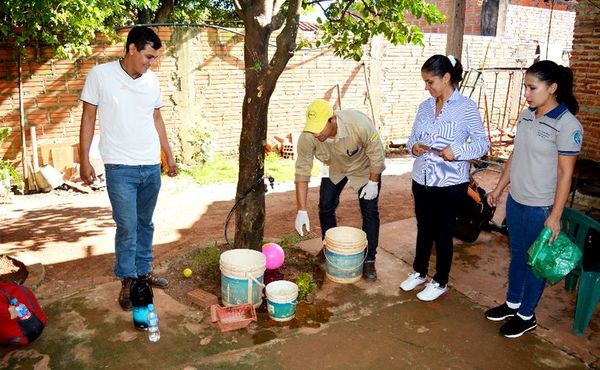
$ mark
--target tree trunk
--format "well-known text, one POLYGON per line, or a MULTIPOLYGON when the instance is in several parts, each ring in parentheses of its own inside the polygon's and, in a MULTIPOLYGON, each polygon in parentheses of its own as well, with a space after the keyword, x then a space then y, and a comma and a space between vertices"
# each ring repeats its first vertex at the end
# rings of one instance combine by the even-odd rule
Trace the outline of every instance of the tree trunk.
POLYGON ((282 19, 278 14, 282 1, 261 0, 251 1, 236 2, 236 9, 244 21, 245 27, 244 55, 245 65, 245 93, 242 112, 242 128, 239 147, 239 170, 236 201, 240 200, 237 210, 235 221, 236 226, 234 248, 260 249, 264 233, 265 211, 264 159, 264 145, 266 141, 267 125, 267 117, 270 98, 276 86, 277 81, 295 50, 295 41, 298 29, 301 0, 290 0, 284 29, 277 38, 277 48, 270 64, 268 60, 269 40, 273 29, 281 27, 282 19))
POLYGON ((264 176, 264 144, 266 140, 268 104, 272 91, 268 93, 264 90, 261 79, 261 70, 268 64, 268 43, 271 31, 253 22, 251 27, 246 24, 246 33, 244 46, 245 72, 245 94, 242 111, 242 128, 239 146, 239 173, 236 196, 236 200, 247 194, 239 203, 236 216, 235 248, 244 248, 259 249, 263 238, 265 217, 265 194, 264 181, 259 180, 264 176))

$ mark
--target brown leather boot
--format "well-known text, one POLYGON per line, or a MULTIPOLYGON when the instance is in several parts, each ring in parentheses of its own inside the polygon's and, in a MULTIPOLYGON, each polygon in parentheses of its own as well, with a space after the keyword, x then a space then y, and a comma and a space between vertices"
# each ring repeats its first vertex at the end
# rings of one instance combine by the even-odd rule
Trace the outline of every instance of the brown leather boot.
POLYGON ((132 309, 132 304, 130 296, 130 290, 132 282, 132 278, 125 278, 125 279, 121 281, 122 286, 119 295, 118 301, 123 310, 128 311, 132 309))
POLYGON ((158 288, 164 289, 164 288, 168 287, 169 283, 168 279, 165 278, 157 275, 152 272, 149 273, 141 276, 138 278, 145 279, 149 282, 151 286, 158 288))

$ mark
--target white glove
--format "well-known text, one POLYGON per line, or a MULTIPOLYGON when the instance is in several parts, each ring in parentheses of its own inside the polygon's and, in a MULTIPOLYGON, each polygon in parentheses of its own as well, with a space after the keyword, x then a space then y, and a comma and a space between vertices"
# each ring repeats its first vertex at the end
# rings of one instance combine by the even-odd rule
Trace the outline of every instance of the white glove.
POLYGON ((295 228, 298 233, 300 236, 304 236, 303 230, 303 226, 305 226, 307 232, 310 232, 310 223, 307 211, 299 210, 296 217, 295 224, 295 228))
POLYGON ((369 180, 368 182, 363 188, 361 192, 359 197, 364 199, 367 200, 371 200, 376 198, 378 194, 378 182, 369 180))

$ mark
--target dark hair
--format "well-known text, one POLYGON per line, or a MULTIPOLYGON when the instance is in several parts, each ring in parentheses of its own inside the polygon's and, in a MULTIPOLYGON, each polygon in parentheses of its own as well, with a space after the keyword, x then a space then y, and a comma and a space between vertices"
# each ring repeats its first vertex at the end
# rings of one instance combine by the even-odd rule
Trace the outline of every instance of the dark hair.
POLYGON ((544 60, 535 63, 527 69, 526 73, 534 75, 538 80, 543 81, 549 85, 553 83, 557 84, 556 97, 557 103, 564 103, 571 113, 575 115, 579 109, 579 105, 573 93, 573 83, 574 79, 572 70, 570 68, 559 65, 552 61, 548 60, 544 60))
POLYGON ((459 60, 455 58, 456 62, 454 66, 448 57, 438 54, 431 57, 424 63, 421 69, 422 72, 427 72, 434 76, 443 77, 446 73, 450 73, 450 80, 453 86, 457 87, 459 82, 463 79, 462 75, 463 73, 463 69, 461 64, 459 60))
POLYGON ((144 49, 149 43, 153 49, 157 50, 161 48, 162 44, 160 39, 156 33, 151 29, 147 27, 143 26, 136 26, 131 29, 128 34, 125 47, 125 52, 127 53, 130 44, 134 44, 137 50, 140 51, 144 49))

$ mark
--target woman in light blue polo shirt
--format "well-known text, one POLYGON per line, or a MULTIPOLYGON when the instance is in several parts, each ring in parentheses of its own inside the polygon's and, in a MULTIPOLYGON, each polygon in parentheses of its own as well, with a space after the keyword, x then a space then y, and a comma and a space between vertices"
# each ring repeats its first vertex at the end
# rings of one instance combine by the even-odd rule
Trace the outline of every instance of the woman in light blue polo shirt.
POLYGON ((432 301, 448 291, 447 283, 452 262, 453 250, 452 232, 460 205, 466 196, 470 173, 469 160, 483 156, 489 148, 489 142, 484 130, 480 114, 474 101, 462 95, 457 88, 458 84, 462 79, 462 66, 454 56, 434 55, 423 64, 421 73, 426 89, 432 96, 420 104, 407 145, 415 159, 412 172, 412 185, 417 223, 416 255, 413 264, 414 271, 401 283, 400 288, 405 291, 410 291, 421 285, 426 284, 424 289, 417 294, 417 298, 423 301, 432 301), (430 257, 434 243, 436 250, 436 272, 431 281, 427 283, 427 276, 430 257))
POLYGON ((518 118, 514 149, 506 164, 496 187, 487 197, 490 206, 495 206, 503 191, 510 182, 510 190, 506 205, 506 213, 511 257, 510 261, 506 302, 499 306, 487 310, 485 314, 488 319, 495 321, 508 320, 500 327, 500 333, 509 338, 518 337, 538 326, 534 312, 545 287, 545 280, 534 275, 527 263, 527 251, 544 226, 550 227, 553 241, 560 231, 560 220, 570 189, 572 176, 582 141, 582 127, 574 115, 578 110, 578 104, 573 94, 573 75, 570 69, 547 60, 535 63, 527 69, 524 81, 525 95, 528 106, 518 118))

